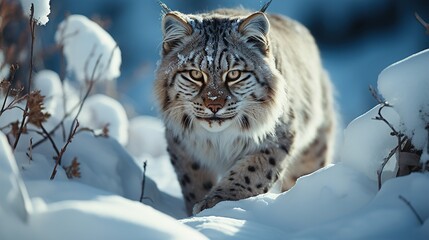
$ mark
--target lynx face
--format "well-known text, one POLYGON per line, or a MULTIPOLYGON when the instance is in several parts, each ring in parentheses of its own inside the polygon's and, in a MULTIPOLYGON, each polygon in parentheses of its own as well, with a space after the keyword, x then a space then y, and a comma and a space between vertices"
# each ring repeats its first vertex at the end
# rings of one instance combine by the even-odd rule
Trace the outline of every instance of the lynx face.
MULTIPOLYGON (((266 36, 269 29, 269 24, 264 14, 255 14, 245 19, 239 17, 235 18, 221 18, 201 19, 201 17, 176 13, 169 13, 164 17, 163 24, 164 38, 162 58, 160 68, 166 70, 158 72, 158 79, 163 79, 165 85, 169 88, 167 92, 159 93, 164 96, 161 100, 166 121, 176 127, 192 130, 196 123, 209 132, 219 132, 231 128, 245 132, 252 128, 268 128, 268 132, 274 129, 274 120, 270 124, 267 117, 277 118, 280 111, 271 108, 279 108, 274 89, 278 87, 278 71, 270 66, 273 60, 268 57, 268 44, 266 36), (272 115, 277 112, 277 116, 272 115)), ((261 129, 261 134, 267 130, 261 129)))

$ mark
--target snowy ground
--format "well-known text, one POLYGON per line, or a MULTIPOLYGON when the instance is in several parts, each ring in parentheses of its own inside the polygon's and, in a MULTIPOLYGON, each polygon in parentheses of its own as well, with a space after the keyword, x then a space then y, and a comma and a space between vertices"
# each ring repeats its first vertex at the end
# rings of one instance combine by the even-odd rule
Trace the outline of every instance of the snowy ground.
MULTIPOLYGON (((23 135, 17 148, 13 152, 8 141, 10 129, 4 128, 0 135, 0 239, 223 239, 429 239, 429 172, 416 172, 407 176, 395 178, 392 173, 397 169, 394 155, 384 170, 382 187, 378 191, 377 174, 383 160, 396 145, 396 137, 391 135, 391 130, 383 121, 375 120, 381 105, 375 107, 350 123, 341 139, 337 163, 299 179, 295 187, 283 194, 269 193, 236 202, 223 202, 190 218, 186 218, 179 186, 165 150, 162 124, 157 118, 141 116, 131 119, 127 119, 124 109, 115 99, 102 95, 92 95, 86 101, 79 118, 80 126, 98 130, 109 124, 109 138, 96 137, 90 132, 78 133, 68 147, 54 180, 48 180, 56 162, 51 158, 56 155, 50 142, 46 141, 30 150, 30 139, 34 143, 40 140, 41 136, 33 131, 37 127, 30 127, 29 134, 23 135), (70 180, 64 167, 73 165, 73 158, 80 164, 80 177, 74 175, 70 180), (142 192, 143 164, 146 160, 147 164, 143 203, 138 202, 142 192)), ((386 68, 380 75, 378 88, 383 97, 394 106, 382 109, 383 115, 395 129, 407 135, 416 147, 423 152, 420 163, 425 164, 429 159, 427 126, 429 122, 429 67, 429 49, 386 68)), ((58 75, 50 71, 40 71, 34 78, 35 84, 46 97, 45 107, 52 115, 44 127, 49 131, 58 123, 66 110, 76 114, 75 105, 83 95, 73 87, 68 85, 61 87, 58 75), (62 102, 64 93, 68 102, 62 102)), ((21 118, 23 114, 17 109, 6 111, 0 117, 0 127, 21 118)), ((58 146, 64 146, 64 140, 60 131, 51 136, 58 146)), ((73 114, 64 121, 66 131, 71 128, 73 114)), ((109 53, 114 49, 105 49, 102 53, 109 53)), ((118 72, 112 71, 112 78, 118 72)))

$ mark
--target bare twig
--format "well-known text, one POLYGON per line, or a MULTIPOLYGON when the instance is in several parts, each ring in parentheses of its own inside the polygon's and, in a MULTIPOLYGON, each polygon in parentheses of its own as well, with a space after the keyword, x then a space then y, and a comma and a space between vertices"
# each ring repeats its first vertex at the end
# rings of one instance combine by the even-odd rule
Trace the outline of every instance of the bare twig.
POLYGON ((375 88, 371 85, 369 86, 369 90, 372 96, 377 102, 377 103, 382 104, 387 104, 387 102, 383 100, 382 99, 382 98, 375 88))
POLYGON ((428 23, 422 19, 418 13, 416 12, 415 11, 415 16, 416 18, 420 23, 426 30, 426 33, 429 34, 429 23, 428 23))
POLYGON ((373 119, 382 121, 387 124, 392 131, 390 136, 396 136, 397 140, 397 146, 393 149, 391 151, 388 156, 384 159, 381 166, 379 170, 377 170, 378 184, 378 188, 381 189, 382 171, 383 173, 384 168, 393 155, 396 154, 397 157, 399 157, 399 153, 401 150, 401 146, 407 139, 408 138, 401 133, 396 130, 388 120, 386 120, 382 114, 382 110, 386 107, 392 107, 386 102, 384 102, 378 111, 378 115, 373 119))
POLYGON ((61 161, 62 157, 66 150, 68 146, 72 141, 73 137, 74 137, 79 126, 79 124, 78 120, 74 120, 76 121, 76 124, 72 124, 75 126, 73 130, 69 136, 66 143, 64 145, 61 149, 58 155, 55 159, 56 160, 54 168, 51 174, 50 180, 53 180, 55 177, 57 172, 57 168, 61 163, 61 161))
MULTIPOLYGON (((78 105, 77 103, 74 107, 73 106, 70 112, 65 113, 63 117, 59 123, 52 128, 49 132, 50 135, 54 133, 57 129, 63 125, 65 120, 66 119, 71 115, 76 108, 80 106, 80 101, 78 105)), ((44 138, 40 140, 33 145, 33 148, 35 148, 48 139, 46 138, 48 137, 44 137, 44 138)), ((66 139, 63 140, 66 141, 66 139)), ((65 133, 64 134, 65 136, 65 133)))
POLYGON ((108 128, 109 124, 105 124, 101 129, 101 133, 97 133, 96 130, 89 128, 85 127, 81 128, 77 131, 77 133, 84 132, 88 132, 92 133, 94 137, 106 137, 106 139, 109 135, 108 136, 109 131, 108 128))
POLYGON ((35 36, 35 30, 36 22, 34 19, 34 5, 32 2, 30 12, 31 12, 30 17, 30 22, 29 22, 31 34, 30 61, 30 68, 28 82, 28 93, 30 90, 32 85, 32 81, 33 63, 34 48, 35 36))
POLYGON ((91 91, 93 87, 95 82, 94 77, 96 70, 97 69, 100 62, 100 60, 102 56, 102 54, 100 54, 95 64, 90 81, 89 82, 89 86, 87 91, 85 95, 81 101, 80 104, 78 111, 74 119, 70 129, 70 135, 74 127, 74 123, 77 122, 78 117, 80 114, 83 108, 83 106, 91 91))
POLYGON ((30 138, 30 143, 29 150, 26 154, 31 162, 33 160, 32 153, 32 142, 33 138, 30 138))
POLYGON ((60 151, 59 151, 57 146, 56 145, 56 144, 49 133, 44 127, 41 123, 40 127, 42 130, 44 134, 44 136, 48 138, 51 143, 51 144, 55 151, 58 157, 60 155, 60 151))
MULTIPOLYGON (((84 97, 82 99, 79 103, 72 108, 70 112, 64 114, 64 115, 60 122, 52 128, 49 134, 53 134, 56 130, 64 124, 65 119, 66 119, 72 114, 75 109, 79 107, 78 113, 76 115, 73 120, 73 122, 70 128, 69 135, 74 127, 74 124, 79 116, 84 104, 90 93, 91 92, 95 82, 95 80, 91 80, 89 85, 84 97)), ((47 140, 47 136, 37 142, 33 145, 33 148, 35 148, 47 140)), ((101 54, 97 60, 95 67, 93 71, 92 77, 94 77, 95 69, 96 68, 97 68, 102 55, 101 54)))
POLYGON ((381 168, 377 170, 378 186, 378 188, 380 191, 382 183, 382 173, 386 165, 392 157, 394 154, 398 152, 399 145, 397 146, 391 150, 387 157, 384 158, 382 163, 380 167, 381 168))
MULTIPOLYGON (((32 2, 30 10, 30 18, 29 22, 31 34, 31 38, 30 57, 30 65, 28 83, 28 92, 30 92, 32 79, 33 65, 33 55, 35 36, 35 30, 36 22, 33 17, 34 17, 34 5, 32 2)), ((29 94, 27 94, 27 101, 25 109, 23 113, 23 115, 21 123, 18 134, 13 145, 13 150, 15 150, 18 144, 20 137, 22 134, 24 127, 26 123, 26 119, 28 114, 29 107, 29 103, 28 98, 29 98, 29 94)))
MULTIPOLYGON (((17 69, 18 69, 18 65, 12 64, 10 67, 10 73, 9 77, 7 90, 4 99, 0 113, 0 117, 7 108, 5 108, 7 100, 8 97, 12 89, 12 84, 11 84, 13 80, 17 69)), ((9 107, 11 105, 7 106, 9 107)))
POLYGON ((144 198, 145 181, 146 175, 145 175, 146 173, 147 161, 144 161, 143 164, 143 173, 141 187, 141 191, 140 202, 142 202, 144 198))
MULTIPOLYGON (((89 76, 87 76, 88 72, 88 67, 91 59, 94 57, 96 48, 97 48, 97 46, 95 43, 92 47, 90 52, 86 60, 85 61, 84 67, 83 71, 85 75, 85 80, 84 78, 85 82, 89 76)), ((93 72, 95 71, 96 67, 94 67, 93 72)))
POLYGON ((415 208, 412 205, 406 198, 401 195, 397 196, 411 209, 414 214, 421 225, 425 224, 424 223, 423 219, 420 216, 417 212, 415 208))

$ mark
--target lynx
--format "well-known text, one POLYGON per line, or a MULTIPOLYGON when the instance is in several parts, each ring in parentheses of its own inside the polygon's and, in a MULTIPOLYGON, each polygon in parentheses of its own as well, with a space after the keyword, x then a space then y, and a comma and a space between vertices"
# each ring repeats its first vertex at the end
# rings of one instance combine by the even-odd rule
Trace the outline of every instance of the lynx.
POLYGON ((222 9, 200 14, 186 14, 171 10, 164 6, 162 25, 163 38, 161 57, 156 73, 155 92, 166 128, 169 155, 181 186, 188 213, 195 214, 222 201, 234 201, 265 193, 273 189, 285 191, 291 188, 299 177, 310 173, 330 163, 333 154, 335 119, 331 83, 322 66, 319 51, 312 36, 304 26, 284 16, 265 14, 268 3, 260 11, 252 12, 242 9, 222 9))

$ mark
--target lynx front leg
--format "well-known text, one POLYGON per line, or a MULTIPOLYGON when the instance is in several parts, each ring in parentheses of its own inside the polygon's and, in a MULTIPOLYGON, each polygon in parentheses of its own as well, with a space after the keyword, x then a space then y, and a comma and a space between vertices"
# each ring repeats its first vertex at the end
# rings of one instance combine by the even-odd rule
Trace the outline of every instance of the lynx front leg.
POLYGON ((239 200, 267 192, 279 178, 279 175, 282 171, 283 167, 282 166, 287 153, 279 149, 272 149, 270 150, 264 150, 260 153, 248 156, 236 163, 231 169, 209 193, 204 199, 196 204, 193 209, 193 213, 196 214, 205 209, 210 208, 217 204, 218 202, 226 200, 239 200))
POLYGON ((170 157, 171 162, 174 167, 180 184, 188 215, 192 215, 192 208, 196 202, 201 201, 204 197, 212 188, 215 183, 216 179, 213 173, 210 172, 202 167, 187 154, 180 145, 179 140, 167 137, 168 145, 168 150, 170 157))

